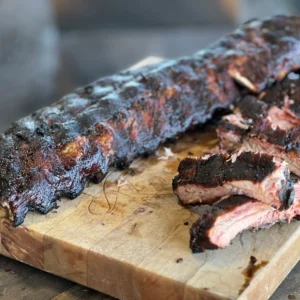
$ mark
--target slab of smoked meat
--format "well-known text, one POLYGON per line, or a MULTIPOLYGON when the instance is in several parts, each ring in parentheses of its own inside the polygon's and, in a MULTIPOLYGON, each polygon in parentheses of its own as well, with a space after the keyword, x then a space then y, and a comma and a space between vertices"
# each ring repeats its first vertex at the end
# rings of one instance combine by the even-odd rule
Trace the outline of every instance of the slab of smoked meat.
POLYGON ((205 251, 205 249, 213 249, 224 248, 230 245, 231 242, 237 235, 245 230, 255 230, 263 228, 267 228, 278 222, 289 222, 294 218, 299 219, 300 211, 300 183, 295 183, 295 200, 288 210, 278 210, 268 205, 254 199, 243 196, 231 196, 218 203, 208 212, 192 225, 190 232, 190 247, 194 253, 205 251))
POLYGON ((288 163, 290 171, 299 176, 300 176, 300 73, 290 72, 285 79, 277 83, 257 96, 246 95, 237 106, 233 114, 224 116, 222 120, 218 126, 217 131, 220 141, 220 145, 222 149, 230 152, 240 148, 272 154, 288 163))
POLYGON ((240 90, 235 83, 236 80, 254 93, 259 93, 268 85, 283 78, 287 73, 300 67, 300 17, 292 17, 278 16, 262 21, 253 20, 243 25, 235 32, 223 38, 206 50, 201 51, 193 56, 165 62, 137 71, 128 71, 96 82, 65 97, 51 106, 40 110, 29 116, 13 124, 0 138, 0 204, 8 209, 14 226, 23 222, 28 210, 36 210, 45 214, 56 206, 56 201, 62 196, 74 198, 80 194, 87 180, 101 181, 111 166, 125 167, 136 157, 142 154, 153 152, 159 144, 196 124, 203 123, 210 118, 216 109, 229 107, 240 95, 240 90))
POLYGON ((173 179, 173 190, 183 204, 213 204, 222 198, 232 195, 243 195, 254 198, 262 202, 278 209, 290 207, 294 200, 294 186, 293 182, 290 178, 287 163, 278 161, 272 156, 265 153, 257 153, 246 151, 237 154, 235 153, 231 155, 225 154, 216 154, 210 155, 200 158, 187 158, 182 161, 178 168, 179 174, 173 179))

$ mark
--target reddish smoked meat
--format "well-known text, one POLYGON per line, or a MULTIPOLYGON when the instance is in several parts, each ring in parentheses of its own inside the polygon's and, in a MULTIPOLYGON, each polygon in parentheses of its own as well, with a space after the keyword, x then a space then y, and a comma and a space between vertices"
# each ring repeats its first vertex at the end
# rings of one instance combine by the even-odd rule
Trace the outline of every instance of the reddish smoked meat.
POLYGON ((194 253, 203 252, 207 249, 211 249, 226 248, 238 234, 246 230, 256 230, 270 227, 276 223, 289 222, 294 218, 299 218, 300 212, 300 185, 298 182, 295 186, 295 200, 292 206, 286 210, 278 210, 257 200, 243 196, 234 195, 216 204, 211 211, 210 211, 193 224, 190 230, 190 247, 194 253))

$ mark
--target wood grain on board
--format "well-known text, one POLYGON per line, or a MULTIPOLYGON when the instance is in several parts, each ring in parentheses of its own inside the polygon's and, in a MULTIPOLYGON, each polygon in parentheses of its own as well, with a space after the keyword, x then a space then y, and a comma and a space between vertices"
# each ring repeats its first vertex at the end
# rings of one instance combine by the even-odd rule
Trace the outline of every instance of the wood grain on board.
POLYGON ((297 262, 300 254, 300 228, 298 222, 282 225, 276 225, 267 230, 261 230, 255 233, 245 232, 241 238, 236 238, 231 246, 226 249, 193 255, 189 248, 189 228, 198 216, 197 211, 180 206, 172 192, 171 183, 180 160, 187 156, 199 156, 217 143, 213 129, 203 132, 199 129, 185 134, 176 141, 163 146, 153 156, 135 160, 129 169, 124 171, 112 170, 101 184, 87 186, 82 195, 73 201, 62 199, 59 209, 46 215, 30 213, 22 226, 14 229, 6 218, 1 219, 0 231, 1 235, 0 252, 4 255, 31 265, 35 267, 121 299, 234 299, 264 299, 268 298, 297 262), (164 147, 171 148, 174 155, 167 158, 164 147), (250 267, 255 271, 251 279, 247 273, 250 267), (251 265, 251 257, 255 257, 256 263, 251 265))

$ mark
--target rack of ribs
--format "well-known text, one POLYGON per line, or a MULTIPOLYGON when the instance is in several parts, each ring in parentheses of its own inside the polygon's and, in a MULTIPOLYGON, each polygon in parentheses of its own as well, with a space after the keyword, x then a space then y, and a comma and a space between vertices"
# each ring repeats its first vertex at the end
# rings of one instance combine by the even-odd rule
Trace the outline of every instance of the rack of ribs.
POLYGON ((260 93, 271 84, 282 79, 290 72, 300 67, 300 17, 277 16, 263 21, 253 20, 245 23, 236 31, 226 36, 206 49, 199 52, 192 56, 164 62, 138 70, 124 72, 95 82, 66 96, 49 107, 44 108, 16 122, 0 136, 0 205, 8 209, 13 225, 21 225, 29 209, 45 213, 56 207, 57 200, 63 196, 74 198, 81 193, 87 180, 99 182, 104 178, 110 167, 116 166, 122 168, 127 167, 135 157, 153 152, 159 144, 197 124, 203 123, 210 119, 216 110, 227 108, 242 96, 244 88, 255 94, 260 93))

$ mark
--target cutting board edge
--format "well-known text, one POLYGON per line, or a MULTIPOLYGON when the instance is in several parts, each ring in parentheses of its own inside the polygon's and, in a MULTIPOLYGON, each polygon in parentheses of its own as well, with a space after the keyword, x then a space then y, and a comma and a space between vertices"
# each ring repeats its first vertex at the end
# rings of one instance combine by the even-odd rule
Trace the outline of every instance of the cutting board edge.
MULTIPOLYGON (((74 245, 55 237, 45 235, 23 226, 17 228, 13 227, 7 219, 1 219, 0 226, 0 242, 1 240, 0 254, 46 272, 74 282, 88 287, 116 298, 121 295, 115 292, 109 285, 99 287, 90 283, 89 276, 89 268, 86 269, 86 276, 74 276, 69 268, 66 274, 63 265, 57 262, 45 263, 45 252, 53 250, 50 254, 57 258, 55 252, 58 248, 71 246, 74 252, 78 253, 82 251, 89 253, 89 249, 74 245), (42 263, 38 258, 28 251, 34 240, 40 246, 36 249, 33 252, 43 259, 42 263), (49 247, 49 237, 52 242, 53 247, 49 247), (3 243, 2 238, 10 239, 3 243), (22 252, 20 248, 21 244, 23 247, 22 252), (42 247, 39 241, 43 242, 42 247), (16 235, 11 233, 16 231, 16 235), (29 259, 29 254, 32 259, 29 259), (17 238, 17 244, 15 238, 17 238)), ((180 299, 194 300, 202 299, 219 300, 228 299, 228 297, 203 289, 190 286, 185 282, 173 279, 163 275, 159 275, 147 270, 139 268, 135 265, 126 263, 128 268, 134 268, 133 280, 134 278, 133 286, 138 287, 141 278, 148 278, 159 277, 159 285, 150 286, 154 294, 163 294, 166 287, 174 291, 179 291, 176 295, 180 295, 180 299), (135 275, 139 272, 138 276, 135 275)), ((134 299, 139 300, 148 295, 148 291, 144 291, 140 288, 135 290, 134 294, 134 298, 124 296, 122 299, 134 299)), ((102 261, 105 259, 112 260, 103 254, 95 253, 102 261)), ((115 260, 116 263, 122 265, 122 262, 115 260)), ((49 252, 47 256, 49 257, 49 252)))

